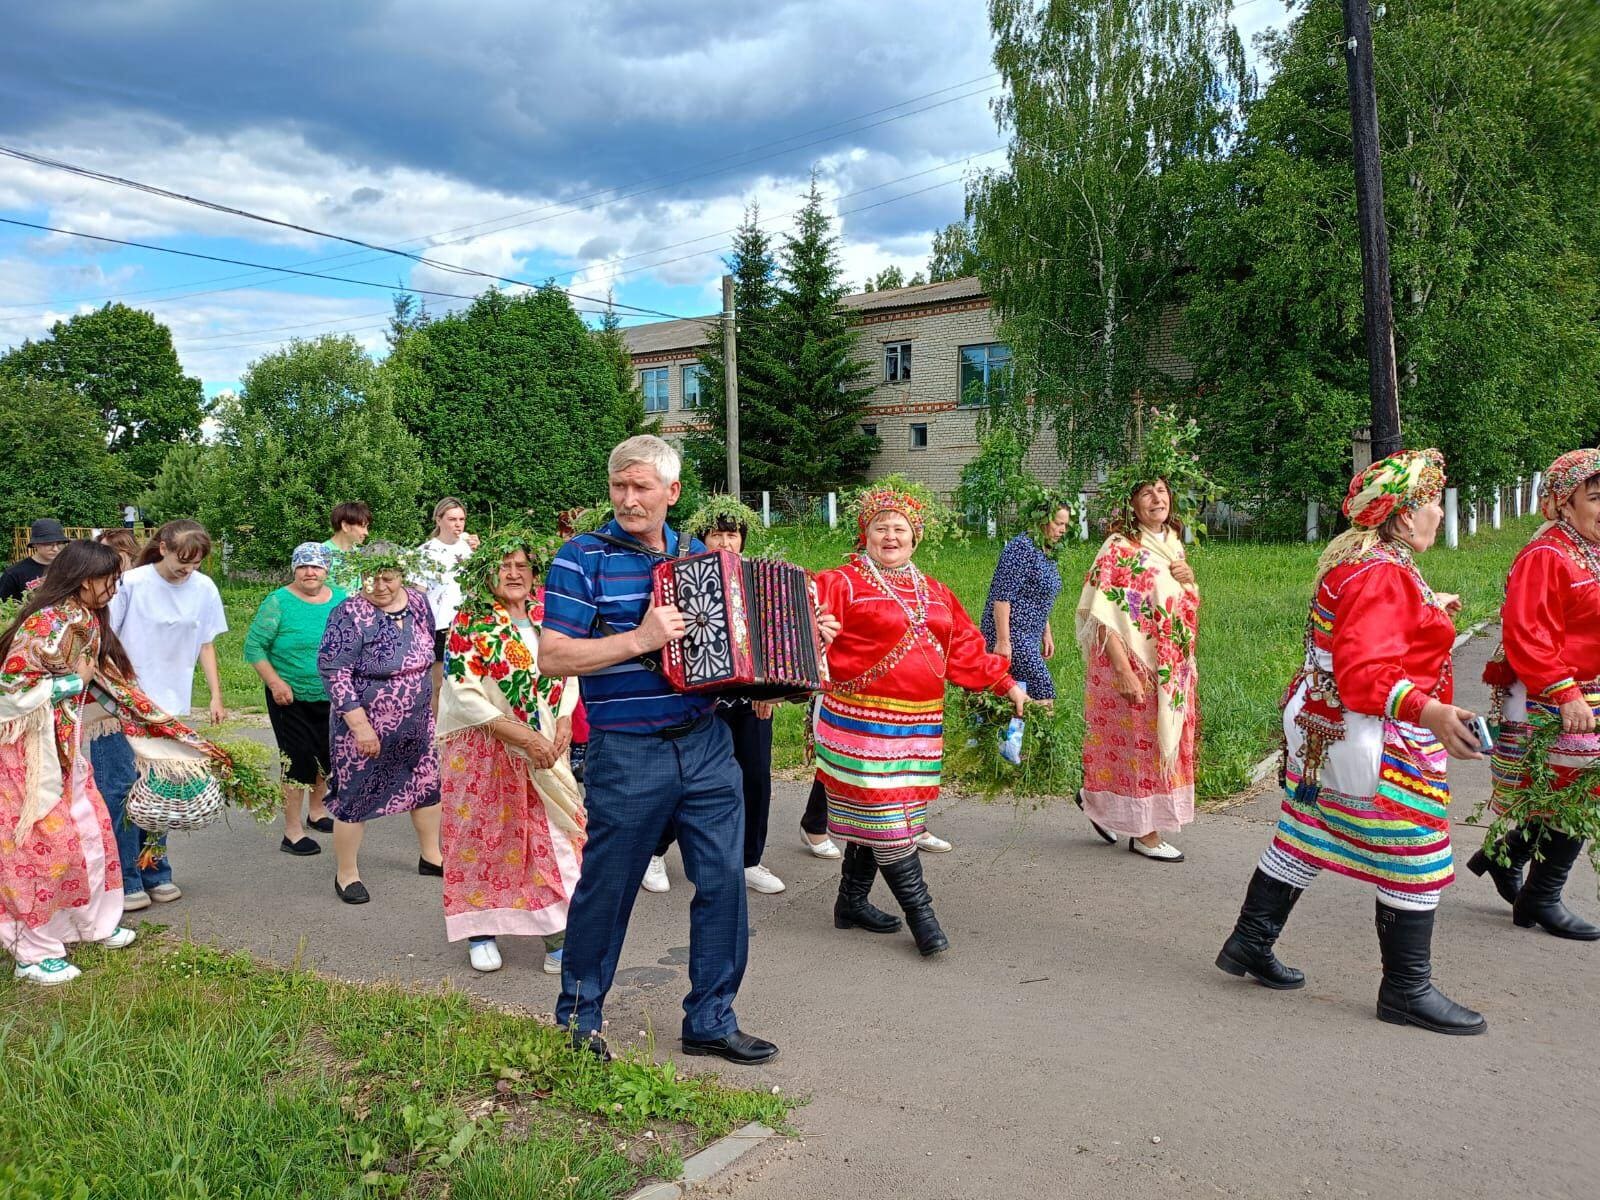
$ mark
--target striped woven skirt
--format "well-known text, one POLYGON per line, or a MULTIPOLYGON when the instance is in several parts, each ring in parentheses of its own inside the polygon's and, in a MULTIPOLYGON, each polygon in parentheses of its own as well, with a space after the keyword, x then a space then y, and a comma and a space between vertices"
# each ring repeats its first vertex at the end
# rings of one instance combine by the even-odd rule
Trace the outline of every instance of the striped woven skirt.
POLYGON ((817 776, 827 793, 829 833, 834 837, 870 846, 888 847, 906 845, 924 829, 928 804, 938 796, 942 763, 942 698, 921 702, 866 695, 826 695, 821 699, 816 724, 817 776))
MULTIPOLYGON (((1491 806, 1498 815, 1512 809, 1517 820, 1536 819, 1547 814, 1515 811, 1530 779, 1525 760, 1528 743, 1535 730, 1529 718, 1560 723, 1560 707, 1527 698, 1525 686, 1517 681, 1508 691, 1502 706, 1495 747, 1491 754, 1492 791, 1491 806)), ((1545 759, 1551 770, 1551 785, 1558 790, 1567 787, 1581 774, 1600 760, 1600 731, 1586 734, 1560 734, 1550 748, 1545 759)), ((1582 685, 1590 707, 1600 714, 1600 681, 1590 681, 1582 685)))
POLYGON ((1327 869, 1403 893, 1435 892, 1455 881, 1449 828, 1446 753, 1434 734, 1418 725, 1345 711, 1343 738, 1328 745, 1314 788, 1303 786, 1302 757, 1304 735, 1293 722, 1304 700, 1304 682, 1285 708, 1284 725, 1288 742, 1284 799, 1273 843, 1275 849, 1317 869, 1327 869))

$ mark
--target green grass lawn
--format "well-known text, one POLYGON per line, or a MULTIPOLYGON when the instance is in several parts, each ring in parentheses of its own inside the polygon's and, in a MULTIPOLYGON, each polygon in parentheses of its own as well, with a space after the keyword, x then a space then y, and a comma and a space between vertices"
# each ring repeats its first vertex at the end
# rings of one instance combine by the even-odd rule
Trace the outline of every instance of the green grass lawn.
POLYGON ((790 1109, 788 1098, 736 1089, 636 1057, 602 1066, 591 1054, 569 1050, 563 1032, 526 1017, 480 1006, 456 991, 420 994, 395 987, 347 984, 269 966, 156 932, 150 925, 130 950, 74 949, 84 977, 54 992, 5 979, 0 988, 0 1195, 10 1200, 199 1200, 218 1197, 449 1197, 453 1200, 604 1200, 626 1194, 651 1177, 674 1178, 688 1153, 753 1119, 781 1128, 790 1109))
MULTIPOLYGON (((1198 788, 1203 799, 1227 796, 1247 785, 1251 767, 1277 743, 1279 724, 1277 701, 1299 661, 1310 586, 1320 546, 1216 542, 1195 547, 1191 555, 1202 593, 1199 646, 1202 735, 1198 788)), ((1097 545, 1072 544, 1062 554, 1063 589, 1052 621, 1058 651, 1053 664, 1061 710, 1053 725, 1058 735, 1050 750, 1012 782, 1024 793, 1071 795, 1078 786, 1076 747, 1081 736, 1082 663, 1074 641, 1072 609, 1097 545)), ((1435 549, 1419 560, 1424 574, 1438 590, 1460 593, 1465 604, 1459 623, 1463 628, 1496 613, 1510 560, 1531 535, 1538 521, 1530 517, 1464 541, 1460 550, 1435 549)), ((1001 543, 979 538, 919 550, 917 563, 954 590, 976 620, 980 613, 1001 543)), ((218 641, 226 704, 236 711, 263 712, 260 678, 241 661, 244 629, 267 587, 226 586, 223 594, 231 630, 218 641)), ((852 543, 843 530, 775 529, 774 538, 790 560, 815 570, 839 564, 852 543)), ((799 767, 803 753, 804 710, 786 705, 777 715, 774 762, 781 768, 799 767)), ((965 781, 979 785, 997 780, 972 778, 965 781)))

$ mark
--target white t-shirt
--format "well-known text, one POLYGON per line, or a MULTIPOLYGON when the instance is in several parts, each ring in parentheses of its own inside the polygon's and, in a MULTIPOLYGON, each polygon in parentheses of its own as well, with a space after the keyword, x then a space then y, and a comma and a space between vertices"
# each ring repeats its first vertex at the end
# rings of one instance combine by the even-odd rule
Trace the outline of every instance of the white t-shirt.
POLYGON ((228 629, 219 590, 209 577, 197 571, 181 584, 170 583, 159 574, 156 563, 126 571, 110 604, 110 624, 129 656, 140 687, 163 709, 174 716, 187 716, 191 707, 194 673, 201 649, 228 629))
POLYGON ((462 600, 462 593, 456 578, 458 567, 473 552, 464 534, 453 544, 447 545, 435 537, 424 543, 420 549, 434 565, 427 591, 427 597, 435 618, 435 628, 441 630, 450 628, 462 600))

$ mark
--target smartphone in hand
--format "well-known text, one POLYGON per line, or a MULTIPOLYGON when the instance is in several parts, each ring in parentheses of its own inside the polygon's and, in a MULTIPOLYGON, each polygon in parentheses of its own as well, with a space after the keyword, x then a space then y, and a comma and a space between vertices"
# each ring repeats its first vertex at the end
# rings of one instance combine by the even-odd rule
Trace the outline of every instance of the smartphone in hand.
POLYGON ((1464 719, 1462 723, 1466 729, 1470 738, 1475 741, 1478 750, 1485 754, 1492 752, 1494 745, 1487 722, 1483 716, 1479 715, 1468 719, 1464 719))

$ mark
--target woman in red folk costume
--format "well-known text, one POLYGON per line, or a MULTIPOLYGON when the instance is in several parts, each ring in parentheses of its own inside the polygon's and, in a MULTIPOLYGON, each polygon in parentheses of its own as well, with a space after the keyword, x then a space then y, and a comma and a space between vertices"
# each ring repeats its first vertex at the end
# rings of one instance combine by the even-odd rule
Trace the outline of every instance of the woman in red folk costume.
MULTIPOLYGON (((1600 709, 1600 449, 1582 449, 1558 457, 1544 477, 1542 507, 1546 522, 1518 555, 1510 570, 1502 616, 1502 648, 1485 670, 1485 679, 1494 689, 1500 723, 1493 758, 1494 806, 1499 813, 1515 807, 1531 784, 1524 760, 1535 721, 1559 721, 1562 732, 1546 754, 1554 788, 1565 788, 1600 759, 1600 734, 1596 730, 1596 714, 1600 709)), ((1467 863, 1474 875, 1489 874, 1501 896, 1513 904, 1513 921, 1520 927, 1540 926, 1555 936, 1577 940, 1600 940, 1600 928, 1571 913, 1561 901, 1566 879, 1582 847, 1582 840, 1533 815, 1503 839, 1493 856, 1481 848, 1467 863), (1521 871, 1538 850, 1525 883, 1521 871)))
POLYGON ((1277 961, 1272 948, 1300 894, 1324 868, 1375 884, 1376 920, 1383 970, 1377 1005, 1379 1019, 1451 1034, 1477 1034, 1487 1029, 1483 1016, 1448 999, 1431 982, 1431 943, 1435 911, 1444 887, 1453 881, 1445 757, 1481 758, 1465 723, 1474 715, 1452 705, 1451 656, 1459 598, 1432 592, 1412 560, 1434 542, 1442 518, 1443 456, 1433 450, 1400 452, 1356 475, 1343 506, 1353 528, 1333 540, 1322 556, 1308 619, 1305 663, 1290 687, 1284 707, 1284 801, 1275 837, 1257 865, 1236 925, 1216 961, 1221 970, 1282 990, 1304 987, 1304 974, 1277 961))
POLYGON ((887 487, 865 493, 859 502, 857 551, 845 565, 817 576, 820 605, 837 616, 842 628, 827 653, 832 684, 821 702, 816 725, 818 777, 827 794, 829 834, 847 845, 835 913, 835 926, 889 934, 901 926, 898 919, 875 908, 868 900, 874 879, 880 871, 904 911, 919 952, 928 957, 950 946, 934 914, 914 840, 924 830, 927 807, 938 795, 942 761, 942 709, 946 681, 973 691, 988 690, 1009 699, 1020 716, 1026 700, 1002 657, 987 653, 983 636, 948 587, 926 576, 910 561, 923 532, 922 506, 914 497, 887 487))

